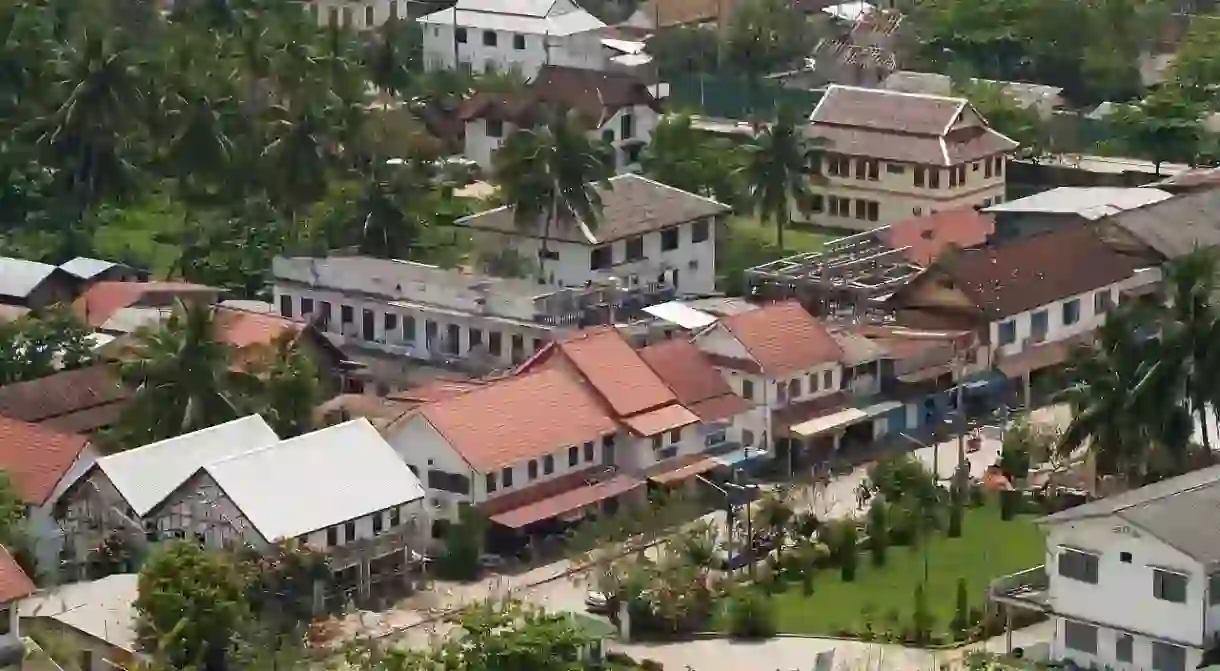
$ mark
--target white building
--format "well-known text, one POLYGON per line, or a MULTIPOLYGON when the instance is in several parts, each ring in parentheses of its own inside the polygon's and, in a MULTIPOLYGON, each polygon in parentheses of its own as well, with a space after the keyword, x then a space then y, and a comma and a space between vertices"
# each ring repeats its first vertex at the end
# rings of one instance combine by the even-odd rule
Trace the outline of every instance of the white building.
POLYGON ((604 208, 597 222, 561 223, 551 227, 550 238, 543 241, 544 221, 527 230, 516 224, 511 207, 501 207, 459 219, 455 225, 476 231, 476 243, 488 249, 512 249, 523 258, 537 262, 534 273, 541 281, 562 286, 583 286, 592 281, 616 279, 624 288, 671 287, 679 295, 711 294, 715 291, 716 235, 730 209, 713 200, 670 187, 638 175, 620 175, 610 179, 610 188, 597 188, 604 208))
POLYGON ((23 643, 19 626, 19 610, 20 600, 34 593, 36 588, 6 548, 0 545, 0 666, 22 667, 25 654, 25 647, 23 643))
POLYGON ((490 174, 495 169, 494 156, 507 138, 519 129, 535 127, 555 109, 568 109, 578 114, 591 140, 600 140, 613 148, 616 172, 634 172, 640 169, 640 157, 660 119, 661 105, 651 90, 635 75, 622 72, 607 72, 550 64, 542 67, 521 92, 478 93, 463 102, 459 113, 465 124, 464 155, 490 174))
POLYGON ((328 554, 330 566, 349 587, 362 586, 364 595, 376 575, 390 575, 407 565, 409 548, 419 548, 429 524, 423 505, 424 491, 417 477, 366 419, 356 419, 203 465, 150 512, 164 532, 174 536, 198 538, 210 547, 219 548, 239 543, 266 553, 273 543, 291 539, 328 554))
POLYGON ((646 359, 610 327, 583 331, 548 346, 514 375, 425 405, 389 426, 384 433, 403 459, 426 475, 429 501, 436 517, 455 519, 459 503, 473 504, 499 528, 526 531, 553 524, 557 518, 570 522, 596 510, 611 512, 641 496, 648 480, 669 485, 722 465, 714 459, 738 447, 733 439, 745 433, 754 406, 723 388, 707 388, 696 380, 697 389, 682 388, 682 395, 691 400, 689 408, 662 378, 648 362, 669 357, 661 351, 646 359))
POLYGON ((1220 495, 1220 467, 1211 467, 1056 513, 1040 521, 1047 534, 1046 564, 996 581, 991 588, 991 598, 1006 607, 1038 610, 1049 614, 1054 624, 1051 659, 1072 661, 1083 668, 1108 668, 1120 671, 1182 671, 1214 665, 1214 655, 1205 663, 1203 655, 1216 649, 1220 627, 1220 530, 1211 519, 1220 495))
POLYGON ((423 31, 425 67, 430 70, 458 68, 483 72, 500 72, 514 69, 529 78, 545 64, 601 70, 605 64, 605 53, 601 44, 604 23, 569 0, 459 0, 455 7, 423 16, 418 20, 423 31))
POLYGON ((410 0, 309 0, 306 4, 307 10, 319 26, 336 26, 350 28, 357 30, 367 30, 379 27, 391 19, 406 19, 410 16, 408 8, 410 0))

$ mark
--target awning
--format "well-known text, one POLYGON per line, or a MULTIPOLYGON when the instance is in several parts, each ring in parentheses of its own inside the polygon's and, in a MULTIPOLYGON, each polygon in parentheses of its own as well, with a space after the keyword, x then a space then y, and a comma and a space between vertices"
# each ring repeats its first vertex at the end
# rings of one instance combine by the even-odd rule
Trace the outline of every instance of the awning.
POLYGON ((682 405, 672 404, 661 408, 623 419, 622 421, 637 435, 646 437, 658 435, 671 430, 700 422, 700 418, 682 405))
POLYGON ((755 407, 753 403, 735 394, 727 394, 690 404, 687 406, 703 423, 709 423, 730 418, 748 411, 755 407))
POLYGON ((726 466, 735 466, 750 461, 766 457, 770 454, 765 450, 760 448, 742 448, 712 457, 719 465, 726 466))
POLYGON ((572 512, 584 507, 634 490, 644 485, 644 480, 624 474, 620 474, 600 482, 570 490, 523 506, 492 515, 489 519, 498 524, 511 528, 520 528, 532 523, 572 512))
POLYGON ((809 438, 838 428, 842 428, 886 413, 898 408, 903 407, 903 403, 898 401, 886 401, 868 406, 849 408, 827 415, 809 420, 790 427, 789 433, 801 438, 809 438))
POLYGON ((661 463, 657 465, 657 472, 649 475, 647 479, 658 484, 667 484, 680 481, 712 470, 722 465, 715 457, 704 454, 692 454, 674 459, 672 464, 661 463))
POLYGON ((717 317, 693 308, 679 301, 672 301, 643 308, 643 311, 657 318, 674 324, 688 330, 695 330, 711 325, 717 321, 717 317))

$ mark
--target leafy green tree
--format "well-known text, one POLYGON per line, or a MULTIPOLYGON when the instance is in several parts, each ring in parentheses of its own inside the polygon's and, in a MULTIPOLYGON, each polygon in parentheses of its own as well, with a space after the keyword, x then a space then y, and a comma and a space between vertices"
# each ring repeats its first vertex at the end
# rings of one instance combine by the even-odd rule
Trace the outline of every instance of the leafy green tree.
POLYGON ((590 238, 595 233, 603 205, 597 188, 611 189, 608 179, 613 158, 607 155, 608 147, 591 140, 585 135, 585 123, 573 110, 552 110, 546 124, 537 128, 518 130, 509 136, 495 158, 495 171, 500 181, 505 202, 511 206, 518 226, 534 232, 542 220, 542 248, 538 262, 540 279, 547 279, 545 261, 549 251, 549 243, 556 226, 572 227, 590 238))
POLYGON ((777 629, 775 609, 769 595, 751 586, 744 586, 735 590, 729 600, 727 608, 729 633, 736 638, 747 639, 762 639, 774 636, 777 629))
POLYGON ((138 596, 135 602, 137 638, 146 651, 155 651, 175 669, 196 668, 206 671, 219 671, 226 668, 226 659, 244 624, 251 620, 245 582, 233 557, 227 553, 209 551, 190 541, 173 541, 158 545, 141 568, 138 583, 138 596))
POLYGON ((393 96, 401 96, 411 88, 415 75, 422 70, 422 30, 417 23, 394 20, 389 20, 374 32, 374 37, 366 44, 362 61, 371 83, 384 93, 393 96))
POLYGON ((888 505, 881 497, 873 500, 868 513, 867 528, 869 549, 874 566, 884 566, 887 560, 887 553, 889 544, 890 528, 888 517, 888 505))
POLYGON ((1197 250, 1167 265, 1162 289, 1163 307, 1155 316, 1162 329, 1167 352, 1178 369, 1191 410, 1195 413, 1205 453, 1210 456, 1212 452, 1211 431, 1207 415, 1215 412, 1220 380, 1220 348, 1216 345, 1220 332, 1220 314, 1213 303, 1220 286, 1220 261, 1212 250, 1197 250))
POLYGON ((1180 162, 1193 165, 1200 152, 1204 132, 1201 107, 1183 96, 1181 89, 1169 87, 1152 94, 1138 104, 1120 107, 1107 119, 1116 134, 1129 150, 1153 162, 1158 176, 1163 162, 1180 162))
POLYGON ((711 138, 693 127, 690 115, 671 115, 662 120, 655 128, 649 144, 644 150, 641 163, 645 175, 659 182, 693 193, 715 198, 727 204, 734 204, 740 197, 740 189, 734 172, 742 156, 732 141, 724 138, 711 138))
POLYGON ((80 320, 66 308, 55 308, 40 316, 27 316, 7 322, 0 322, 0 385, 36 379, 52 374, 58 369, 72 369, 93 363, 92 345, 89 338, 90 332, 80 320))
POLYGON ((810 210, 812 199, 810 161, 820 161, 820 144, 803 136, 803 127, 797 123, 795 115, 791 110, 783 109, 775 123, 763 131, 744 147, 744 161, 738 172, 747 189, 745 198, 750 210, 764 222, 776 226, 776 245, 784 250, 783 233, 791 221, 794 212, 806 213, 810 210))
POLYGON ((443 533, 445 550, 443 560, 436 564, 436 569, 441 577, 457 580, 475 580, 481 571, 480 560, 483 550, 486 531, 486 524, 484 520, 472 506, 462 504, 459 509, 459 518, 457 523, 447 525, 443 533))
POLYGON ((967 586, 965 578, 959 578, 956 583, 955 602, 955 607, 954 616, 950 626, 953 631, 960 637, 964 637, 971 625, 971 619, 968 596, 967 586))
POLYGON ((992 128, 1020 144, 1017 155, 1036 159, 1048 152, 1050 141, 1049 131, 1044 121, 1035 109, 1023 107, 1003 89, 1003 85, 975 79, 954 82, 954 92, 967 98, 975 108, 987 121, 992 128))
POLYGON ((858 534, 854 521, 842 526, 841 531, 842 537, 839 542, 841 578, 845 582, 851 582, 855 581, 859 560, 858 534))
POLYGON ((792 5, 781 0, 747 0, 735 12, 724 41, 724 58, 730 68, 745 78, 749 87, 756 131, 760 117, 759 96, 761 83, 766 75, 804 65, 802 60, 812 52, 819 37, 814 25, 792 5))
POLYGON ((1192 20, 1167 74, 1170 81, 1182 88, 1183 95, 1193 102, 1202 105, 1210 111, 1217 111, 1217 85, 1220 81, 1220 23, 1209 18, 1192 20))
POLYGON ((679 25, 660 29, 647 39, 647 51, 653 58, 657 68, 662 77, 689 77, 693 75, 713 74, 720 69, 719 59, 721 44, 717 32, 698 26, 679 25))
POLYGON ((258 352, 254 352, 246 371, 250 374, 242 378, 254 386, 247 398, 255 411, 262 415, 281 438, 290 438, 314 430, 313 412, 324 399, 324 392, 316 364, 299 337, 294 334, 284 334, 258 352))
POLYGON ((15 488, 7 473, 0 471, 0 544, 7 548, 22 569, 32 578, 39 576, 39 568, 35 553, 34 540, 30 534, 26 516, 27 505, 15 488))

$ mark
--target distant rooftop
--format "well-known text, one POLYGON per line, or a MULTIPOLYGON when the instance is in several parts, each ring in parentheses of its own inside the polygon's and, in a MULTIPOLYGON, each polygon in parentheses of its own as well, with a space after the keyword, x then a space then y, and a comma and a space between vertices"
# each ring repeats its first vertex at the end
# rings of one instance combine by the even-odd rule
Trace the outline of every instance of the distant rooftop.
MULTIPOLYGON (((918 93, 947 96, 953 94, 953 83, 950 76, 938 73, 901 70, 892 73, 882 83, 882 88, 897 92, 918 93)), ((1043 110, 1049 111, 1062 104, 1062 87, 1058 87, 1032 83, 976 79, 972 81, 999 87, 1021 105, 1028 108, 1033 107, 1043 110)))
POLYGON ((454 7, 426 15, 418 19, 419 23, 453 25, 470 28, 496 30, 517 33, 553 36, 564 36, 606 28, 605 24, 596 17, 567 0, 501 0, 495 3, 484 0, 460 0, 454 7))
POLYGON ((53 273, 57 270, 56 266, 28 260, 8 257, 0 257, 0 296, 5 296, 13 298, 26 298, 43 282, 53 273))
POLYGON ((990 213, 1030 213, 1075 214, 1089 220, 1095 220, 1169 199, 1173 195, 1160 189, 1146 187, 1059 187, 1041 193, 991 206, 983 211, 990 213))

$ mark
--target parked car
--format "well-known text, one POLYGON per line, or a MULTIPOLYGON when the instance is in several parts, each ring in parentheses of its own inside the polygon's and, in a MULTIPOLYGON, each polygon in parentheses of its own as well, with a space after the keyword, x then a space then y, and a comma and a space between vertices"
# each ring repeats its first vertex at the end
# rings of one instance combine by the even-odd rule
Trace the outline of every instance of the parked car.
POLYGON ((585 601, 586 608, 590 612, 600 614, 608 614, 612 609, 612 598, 608 595, 602 592, 596 591, 588 591, 585 601))

